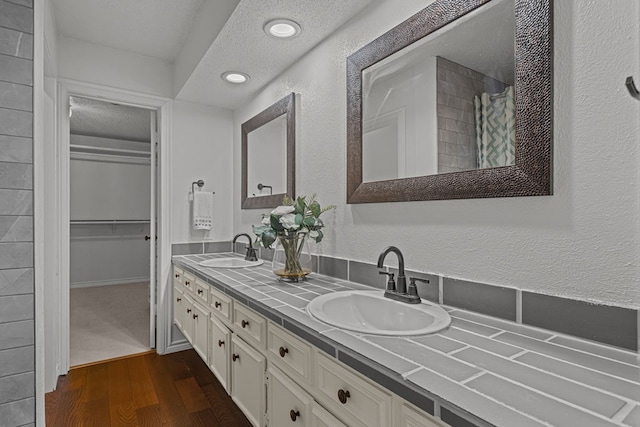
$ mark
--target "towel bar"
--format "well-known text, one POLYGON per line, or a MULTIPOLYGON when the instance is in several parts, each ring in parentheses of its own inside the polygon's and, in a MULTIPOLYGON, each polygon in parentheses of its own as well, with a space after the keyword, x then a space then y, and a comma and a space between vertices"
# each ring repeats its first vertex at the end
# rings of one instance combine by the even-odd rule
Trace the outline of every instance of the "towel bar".
MULTIPOLYGON (((200 188, 202 188, 204 185, 205 184, 203 180, 199 179, 201 180, 195 181, 192 184, 192 189, 191 193, 195 193, 195 185, 196 185, 200 188)), ((214 194, 215 194, 215 192, 211 192, 214 194)))

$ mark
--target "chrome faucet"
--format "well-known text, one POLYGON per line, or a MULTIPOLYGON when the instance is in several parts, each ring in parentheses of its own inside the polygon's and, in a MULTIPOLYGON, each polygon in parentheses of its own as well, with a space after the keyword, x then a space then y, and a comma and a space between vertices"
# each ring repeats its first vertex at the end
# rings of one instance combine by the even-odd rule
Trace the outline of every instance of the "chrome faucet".
POLYGON ((242 236, 246 236, 249 242, 249 246, 246 247, 246 255, 244 259, 248 261, 257 261, 258 259, 256 254, 256 250, 252 245, 252 240, 250 235, 246 233, 240 233, 236 235, 235 235, 233 239, 232 243, 235 244, 237 239, 242 236))
POLYGON ((417 288, 415 282, 416 278, 411 278, 409 288, 407 289, 404 267, 404 259, 400 250, 394 246, 388 246, 379 256, 377 266, 378 268, 382 269, 383 267, 385 257, 391 252, 395 253, 398 259, 398 272, 397 285, 394 279, 394 273, 383 271, 379 271, 379 274, 387 275, 388 279, 386 289, 384 295, 385 297, 399 301, 412 304, 419 304, 421 300, 417 292, 417 288))

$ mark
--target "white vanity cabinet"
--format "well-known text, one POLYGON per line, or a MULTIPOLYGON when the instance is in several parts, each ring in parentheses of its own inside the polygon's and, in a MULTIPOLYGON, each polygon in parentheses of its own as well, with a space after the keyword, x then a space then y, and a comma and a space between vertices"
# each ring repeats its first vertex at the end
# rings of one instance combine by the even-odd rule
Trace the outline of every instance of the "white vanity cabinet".
POLYGON ((265 413, 266 396, 265 375, 267 362, 266 357, 249 345, 236 334, 232 334, 231 341, 231 397, 244 413, 245 415, 254 426, 263 426, 264 422, 263 417, 265 413))
POLYGON ((318 349, 281 326, 271 321, 212 286, 175 266, 174 269, 174 321, 250 422, 257 427, 284 427, 291 426, 322 427, 446 427, 445 423, 428 414, 318 349))
POLYGON ((174 322, 182 332, 187 340, 191 343, 193 347, 203 360, 208 361, 209 322, 210 312, 208 304, 208 285, 199 281, 192 275, 178 268, 174 268, 174 296, 173 300, 174 316, 174 322))

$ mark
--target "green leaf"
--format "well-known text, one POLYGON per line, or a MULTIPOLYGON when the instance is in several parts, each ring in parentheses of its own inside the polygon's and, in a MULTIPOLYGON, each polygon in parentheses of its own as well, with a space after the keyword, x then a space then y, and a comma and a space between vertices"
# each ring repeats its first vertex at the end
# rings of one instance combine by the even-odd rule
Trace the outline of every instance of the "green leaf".
POLYGON ((270 220, 271 228, 277 232, 280 232, 285 230, 285 229, 279 221, 279 217, 275 215, 270 215, 270 220))
POLYGON ((318 235, 315 238, 315 242, 317 243, 321 242, 323 238, 323 234, 322 231, 318 230, 317 231, 318 235))
POLYGON ((308 227, 312 227, 315 225, 316 219, 315 217, 311 216, 309 217, 304 218, 303 223, 304 226, 308 227))
POLYGON ((321 209, 320 204, 316 201, 314 200, 308 207, 311 212, 313 216, 317 218, 321 213, 321 209))
POLYGON ((304 197, 298 197, 294 205, 296 215, 297 214, 299 214, 304 215, 306 207, 305 200, 304 202, 304 197))
POLYGON ((276 234, 273 230, 269 229, 264 231, 261 236, 262 244, 265 248, 270 248, 271 244, 276 240, 276 234))
POLYGON ((303 222, 303 215, 299 214, 296 214, 295 217, 295 221, 296 225, 301 226, 303 222))

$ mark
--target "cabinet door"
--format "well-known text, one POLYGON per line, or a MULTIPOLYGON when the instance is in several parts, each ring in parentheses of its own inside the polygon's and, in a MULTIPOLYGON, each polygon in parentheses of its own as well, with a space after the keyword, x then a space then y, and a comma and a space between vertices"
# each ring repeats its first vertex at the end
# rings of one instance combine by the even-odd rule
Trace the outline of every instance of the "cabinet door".
POLYGON ((311 421, 310 426, 313 427, 348 427, 336 418, 324 408, 318 404, 319 403, 314 402, 311 412, 311 421))
POLYGON ((209 367, 214 374, 229 394, 230 392, 229 374, 230 370, 230 354, 229 350, 231 346, 231 331, 220 322, 212 316, 210 320, 210 324, 209 367))
POLYGON ((209 311, 204 308, 198 303, 194 303, 192 316, 193 324, 193 339, 192 343, 193 347, 203 360, 206 362, 208 361, 207 354, 208 356, 208 337, 209 315, 209 311))
POLYGON ((281 427, 293 427, 298 426, 307 427, 311 427, 311 407, 314 399, 277 368, 271 365, 268 370, 269 371, 268 404, 268 416, 270 425, 281 427))
POLYGON ((263 416, 265 412, 265 391, 264 376, 266 368, 266 358, 258 352, 240 338, 234 334, 232 337, 232 343, 231 350, 232 354, 231 367, 231 395, 234 401, 247 417, 254 426, 263 426, 263 416))
POLYGON ((182 331, 186 339, 193 345, 193 333, 194 321, 193 317, 194 309, 194 302, 185 292, 183 295, 184 297, 182 303, 183 312, 182 325, 182 331))
POLYGON ((184 296, 182 290, 176 285, 174 287, 173 310, 174 318, 174 322, 178 328, 183 329, 184 309, 184 296))

